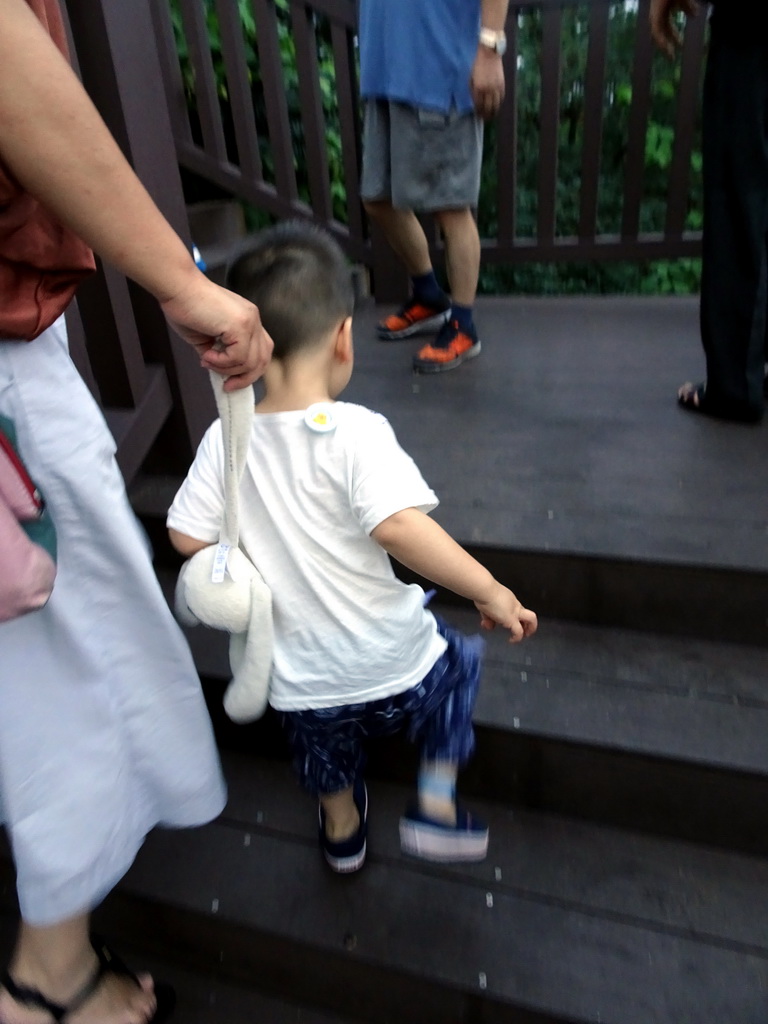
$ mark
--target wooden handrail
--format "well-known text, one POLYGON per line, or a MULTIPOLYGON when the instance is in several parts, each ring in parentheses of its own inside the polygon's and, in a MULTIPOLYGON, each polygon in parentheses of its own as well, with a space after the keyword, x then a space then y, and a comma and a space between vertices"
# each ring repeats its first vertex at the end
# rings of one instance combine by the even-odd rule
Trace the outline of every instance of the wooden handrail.
MULTIPOLYGON (((644 231, 646 143, 650 112, 654 51, 647 25, 649 0, 639 0, 623 182, 623 209, 612 234, 600 222, 601 157, 611 8, 618 0, 512 0, 508 24, 507 96, 495 129, 497 136, 497 192, 494 198, 484 194, 480 203, 495 202, 497 225, 495 233, 484 239, 484 258, 498 263, 561 258, 586 259, 645 259, 696 254, 699 235, 685 231, 691 155, 697 126, 698 99, 705 40, 704 19, 693 19, 686 32, 674 127, 675 141, 667 188, 667 215, 660 235, 644 231), (558 172, 563 112, 561 108, 563 35, 566 11, 576 9, 586 12, 587 57, 583 83, 583 118, 579 181, 567 185, 579 189, 577 223, 562 225, 558 201, 563 187, 558 172), (520 146, 518 63, 526 16, 539 20, 541 35, 535 242, 522 236, 517 209, 520 174, 516 165, 520 146)), ((233 53, 242 51, 234 24, 237 0, 217 0, 235 139, 226 145, 221 138, 221 97, 214 104, 210 80, 212 60, 200 54, 201 0, 180 0, 191 35, 187 42, 196 76, 195 96, 200 133, 191 140, 187 124, 179 134, 174 118, 178 157, 183 166, 278 216, 303 215, 327 226, 342 242, 351 256, 371 266, 376 262, 359 201, 360 113, 357 91, 355 0, 288 0, 290 22, 275 0, 252 0, 261 81, 251 81, 251 97, 244 95, 244 69, 232 67, 233 53), (326 132, 328 109, 320 77, 317 42, 322 31, 334 65, 335 129, 342 142, 341 183, 345 197, 342 215, 332 198, 326 132), (279 36, 290 25, 298 75, 298 96, 289 107, 279 36), (258 136, 261 162, 254 155, 253 94, 259 92, 264 127, 258 136), (273 180, 265 181, 261 163, 268 156, 273 180)), ((178 110, 180 74, 176 68, 165 75, 172 109, 178 110)))

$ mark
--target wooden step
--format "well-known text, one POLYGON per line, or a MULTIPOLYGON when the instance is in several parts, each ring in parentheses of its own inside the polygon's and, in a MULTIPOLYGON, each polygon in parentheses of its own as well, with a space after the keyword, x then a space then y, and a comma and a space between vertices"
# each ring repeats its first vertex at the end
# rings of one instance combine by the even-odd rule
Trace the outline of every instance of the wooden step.
MULTIPOLYGON (((669 558, 642 559, 621 554, 609 555, 549 546, 522 548, 518 544, 502 547, 477 541, 461 510, 442 516, 441 521, 466 548, 543 617, 706 640, 715 637, 722 641, 768 647, 768 570, 669 558)), ((132 484, 129 497, 151 540, 159 573, 174 573, 182 562, 169 545, 164 516, 183 479, 170 476, 141 476, 132 484)), ((407 582, 420 582, 427 590, 433 585, 399 565, 396 572, 407 582)), ((439 603, 463 604, 455 596, 439 588, 439 603)), ((758 548, 766 543, 759 531, 753 539, 758 548)))
MULTIPOLYGON (((542 619, 537 637, 520 645, 509 645, 500 630, 484 636, 487 643, 483 679, 475 715, 478 738, 476 755, 463 777, 464 790, 475 795, 755 853, 768 853, 768 834, 753 809, 768 800, 768 677, 765 650, 756 647, 542 619)), ((229 676, 226 635, 198 627, 186 632, 204 685, 220 744, 230 749, 259 749, 279 758, 288 756, 276 715, 248 727, 234 726, 223 713, 220 702, 229 676)), ((406 781, 415 771, 416 755, 402 740, 372 744, 371 771, 380 777, 406 781)), ((477 614, 463 607, 434 605, 437 611, 468 634, 477 630, 477 614)), ((174 575, 160 573, 167 591, 174 575)))
POLYGON ((298 791, 287 766, 242 755, 226 755, 231 800, 223 817, 216 824, 191 832, 157 832, 150 837, 128 877, 101 913, 101 925, 123 940, 141 938, 141 947, 231 984, 243 984, 370 1022, 602 1022, 606 1024, 757 1023, 765 1020, 768 984, 768 930, 762 910, 768 896, 768 864, 763 860, 480 802, 472 809, 487 816, 492 829, 489 859, 480 865, 440 867, 402 857, 397 845, 397 819, 410 794, 403 787, 371 781, 371 816, 368 864, 357 876, 337 877, 328 872, 317 849, 315 805, 298 791))
MULTIPOLYGON (((482 864, 437 866, 404 857, 398 848, 397 822, 411 789, 370 779, 369 861, 358 875, 339 878, 326 869, 316 844, 316 803, 298 789, 288 765, 232 752, 223 758, 230 791, 227 809, 216 823, 194 831, 157 831, 150 836, 127 877, 96 914, 95 924, 131 962, 175 983, 180 995, 179 1024, 238 1024, 261 1018, 274 1024, 393 1024, 487 1022, 641 1024, 763 1024, 768 1000, 768 926, 763 909, 768 899, 768 860, 507 807, 494 802, 472 801, 472 810, 488 819, 491 830, 489 857, 482 864)), ((7 856, 0 864, 1 893, 0 943, 6 956, 13 935, 7 856)))
MULTIPOLYGON (((128 964, 137 969, 150 971, 155 978, 173 985, 178 996, 173 1020, 179 1024, 252 1024, 257 1021, 267 1024, 363 1024, 351 1018, 322 1012, 302 1004, 268 996, 254 989, 226 982, 215 973, 202 974, 169 962, 166 958, 146 954, 142 945, 122 944, 118 951, 128 964)), ((0 962, 7 963, 15 936, 16 918, 0 914, 0 962)))
MULTIPOLYGON (((505 800, 512 798, 531 806, 757 853, 768 853, 768 835, 753 812, 768 796, 768 677, 764 652, 758 648, 545 621, 534 640, 509 650, 496 635, 490 639, 476 717, 479 728, 478 754, 466 781, 477 791, 505 800)), ((463 618, 451 610, 452 619, 471 629, 472 615, 463 618)))

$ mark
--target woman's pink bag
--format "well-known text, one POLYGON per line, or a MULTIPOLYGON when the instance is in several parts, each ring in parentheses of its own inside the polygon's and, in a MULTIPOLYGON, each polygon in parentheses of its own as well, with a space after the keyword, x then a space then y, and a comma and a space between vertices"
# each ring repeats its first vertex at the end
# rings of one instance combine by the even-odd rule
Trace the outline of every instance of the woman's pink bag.
POLYGON ((4 622, 40 608, 46 604, 52 592, 56 571, 56 544, 55 531, 41 494, 31 479, 18 453, 15 432, 12 421, 0 415, 0 622, 4 622))

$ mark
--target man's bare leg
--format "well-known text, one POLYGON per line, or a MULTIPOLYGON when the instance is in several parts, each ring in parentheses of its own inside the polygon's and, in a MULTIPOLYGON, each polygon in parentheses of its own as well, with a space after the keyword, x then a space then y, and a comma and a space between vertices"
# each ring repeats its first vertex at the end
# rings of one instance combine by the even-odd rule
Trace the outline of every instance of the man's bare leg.
POLYGON ((422 227, 413 211, 395 208, 388 200, 367 201, 364 206, 368 214, 382 230, 389 244, 403 264, 411 277, 418 276, 429 273, 432 268, 428 242, 422 227))
POLYGON ((470 209, 443 211, 434 214, 444 236, 446 253, 446 270, 453 302, 465 307, 472 307, 476 297, 480 269, 481 247, 477 225, 470 209))
MULTIPOLYGON (((457 210, 439 211, 434 215, 443 233, 446 249, 447 271, 453 299, 461 305, 472 306, 475 299, 479 275, 481 250, 478 228, 470 208, 457 210)), ((422 227, 413 211, 394 208, 387 200, 365 202, 366 211, 382 230, 388 242, 411 276, 418 276, 429 272, 432 268, 428 242, 422 227)))
POLYGON ((478 284, 481 250, 478 230, 470 208, 435 212, 435 217, 443 233, 446 255, 446 267, 451 293, 451 306, 447 322, 434 341, 421 349, 413 359, 414 369, 419 372, 438 372, 455 368, 466 360, 477 355, 481 349, 473 319, 473 308, 478 284))
POLYGON ((366 202, 366 208, 370 216, 381 228, 387 241, 409 274, 411 286, 411 297, 400 310, 384 318, 378 325, 379 337, 387 341, 403 339, 416 334, 437 333, 446 321, 451 302, 440 285, 433 270, 427 238, 416 215, 412 211, 394 208, 389 201, 366 202))

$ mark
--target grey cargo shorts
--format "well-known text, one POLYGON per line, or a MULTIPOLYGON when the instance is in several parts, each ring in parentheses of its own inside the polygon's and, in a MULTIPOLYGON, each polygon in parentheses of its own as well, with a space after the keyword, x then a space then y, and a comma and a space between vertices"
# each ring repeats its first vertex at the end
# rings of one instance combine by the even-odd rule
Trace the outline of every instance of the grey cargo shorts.
POLYGON ((479 195, 483 136, 483 121, 474 114, 444 113, 380 99, 368 99, 365 106, 363 136, 363 163, 361 181, 361 197, 367 201, 388 200, 397 208, 426 212, 476 207, 479 195))

